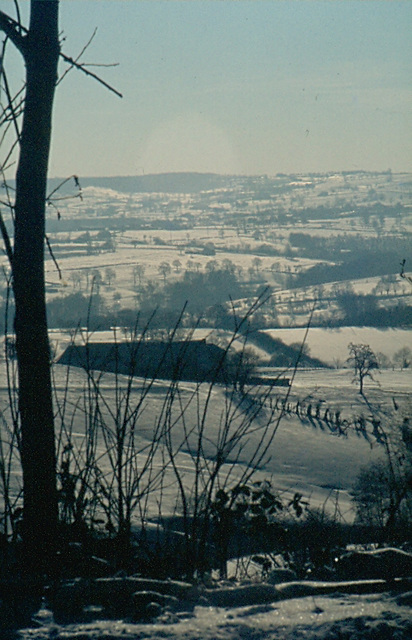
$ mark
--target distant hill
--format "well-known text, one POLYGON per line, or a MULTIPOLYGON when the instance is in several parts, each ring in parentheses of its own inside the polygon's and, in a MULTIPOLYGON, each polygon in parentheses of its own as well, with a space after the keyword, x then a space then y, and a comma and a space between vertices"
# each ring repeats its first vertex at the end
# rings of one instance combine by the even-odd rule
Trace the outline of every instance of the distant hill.
MULTIPOLYGON (((79 177, 80 183, 83 188, 91 186, 112 189, 119 192, 128 193, 197 193, 201 191, 212 190, 227 186, 232 177, 210 173, 164 173, 160 174, 152 174, 137 176, 79 177)), ((59 178, 53 178, 49 180, 49 192, 58 186, 64 180, 59 178)), ((73 185, 69 183, 71 189, 73 185)))

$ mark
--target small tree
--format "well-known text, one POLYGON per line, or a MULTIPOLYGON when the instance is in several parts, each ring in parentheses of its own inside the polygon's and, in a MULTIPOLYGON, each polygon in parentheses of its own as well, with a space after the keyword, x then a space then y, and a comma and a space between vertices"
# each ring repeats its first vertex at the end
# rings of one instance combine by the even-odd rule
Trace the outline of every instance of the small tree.
POLYGON ((237 389, 242 393, 244 393, 245 385, 249 383, 256 372, 256 367, 258 363, 258 358, 251 348, 245 347, 241 350, 229 355, 227 361, 230 377, 235 389, 237 389))
POLYGON ((254 257, 252 260, 252 265, 256 273, 257 274, 260 270, 262 266, 262 259, 258 257, 254 257))
POLYGON ((379 368, 380 369, 389 369, 393 366, 391 361, 389 357, 385 354, 381 352, 377 352, 376 354, 376 358, 378 362, 379 368))
POLYGON ((101 272, 97 269, 93 269, 92 272, 93 282, 93 286, 96 293, 99 294, 101 285, 102 285, 103 280, 101 272))
POLYGON ((174 264, 173 265, 175 272, 179 272, 181 269, 182 265, 180 260, 179 259, 175 259, 172 264, 174 264))
POLYGON ((349 356, 347 360, 348 364, 354 369, 354 374, 353 382, 359 382, 359 393, 363 396, 364 386, 364 379, 368 377, 373 380, 373 376, 371 372, 376 369, 379 369, 377 358, 375 354, 372 350, 369 345, 361 344, 357 344, 349 343, 349 356))
POLYGON ((164 282, 169 274, 170 276, 171 271, 171 267, 169 263, 165 261, 162 261, 158 267, 159 274, 160 273, 161 274, 164 280, 164 282))
POLYGON ((139 285, 141 285, 143 276, 144 276, 145 272, 145 265, 137 263, 133 268, 133 283, 135 287, 138 279, 139 285))
POLYGON ((81 288, 82 277, 80 272, 76 271, 72 271, 70 274, 70 278, 73 284, 73 288, 76 289, 80 290, 81 288))
POLYGON ((110 267, 108 267, 105 269, 104 276, 108 286, 111 286, 112 282, 116 279, 116 271, 112 268, 110 267))
POLYGON ((408 347, 405 346, 400 349, 394 354, 393 358, 393 362, 395 366, 399 366, 401 370, 409 368, 411 364, 412 360, 412 350, 408 347))

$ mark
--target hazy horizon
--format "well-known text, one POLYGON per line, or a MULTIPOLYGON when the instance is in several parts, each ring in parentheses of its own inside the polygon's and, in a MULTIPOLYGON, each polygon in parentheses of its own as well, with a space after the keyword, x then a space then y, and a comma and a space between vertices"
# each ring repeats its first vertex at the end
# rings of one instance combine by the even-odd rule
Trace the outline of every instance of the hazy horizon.
MULTIPOLYGON (((123 94, 122 100, 80 72, 73 69, 58 86, 55 105, 50 175, 116 176, 188 172, 239 175, 340 172, 356 170, 406 172, 412 171, 412 100, 410 47, 411 43, 412 3, 403 1, 321 0, 200 0, 191 2, 180 0, 66 0, 60 3, 60 26, 63 52, 76 59, 97 26, 96 36, 79 61, 106 65, 119 62, 119 67, 89 67, 123 94)), ((8 73, 17 88, 24 75, 19 56, 11 56, 8 73)), ((21 6, 26 25, 29 2, 21 6)), ((14 2, 8 0, 9 14, 14 16, 14 2)))
MULTIPOLYGON (((386 174, 390 169, 374 170, 361 168, 357 169, 347 169, 337 170, 332 168, 324 171, 291 171, 285 172, 279 171, 275 173, 230 173, 226 173, 214 171, 164 171, 136 174, 116 174, 82 175, 81 179, 85 180, 92 179, 117 179, 153 177, 165 175, 188 175, 192 174, 197 175, 211 175, 221 177, 257 178, 262 177, 274 178, 278 176, 311 175, 346 174, 364 173, 367 174, 386 174)), ((53 180, 66 180, 68 176, 58 175, 49 175, 48 179, 53 180)), ((405 170, 394 171, 390 170, 393 174, 406 175, 411 174, 411 171, 405 170)))

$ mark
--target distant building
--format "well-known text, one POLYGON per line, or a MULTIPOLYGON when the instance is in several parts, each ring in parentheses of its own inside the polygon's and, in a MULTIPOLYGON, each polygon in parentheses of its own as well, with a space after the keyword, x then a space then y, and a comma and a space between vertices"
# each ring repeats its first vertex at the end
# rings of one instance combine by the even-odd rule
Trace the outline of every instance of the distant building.
POLYGON ((182 341, 168 342, 145 340, 146 341, 115 343, 91 343, 87 345, 70 345, 59 358, 58 363, 83 368, 87 370, 98 370, 153 379, 185 380, 199 382, 207 381, 228 382, 229 378, 227 371, 225 350, 213 344, 208 344, 204 341, 182 341))

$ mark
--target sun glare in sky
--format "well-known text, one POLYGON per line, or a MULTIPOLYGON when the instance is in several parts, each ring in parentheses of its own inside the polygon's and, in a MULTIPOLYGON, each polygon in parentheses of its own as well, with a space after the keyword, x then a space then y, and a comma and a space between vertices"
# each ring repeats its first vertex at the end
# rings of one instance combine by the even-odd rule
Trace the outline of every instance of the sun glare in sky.
MULTIPOLYGON (((412 170, 412 122, 411 59, 412 1, 343 0, 149 0, 63 0, 60 4, 60 26, 64 53, 76 58, 97 27, 96 35, 79 62, 117 66, 87 67, 124 94, 122 100, 80 72, 73 69, 57 88, 50 175, 129 175, 175 171, 235 173, 319 172, 333 170, 412 170)), ((24 76, 16 61, 14 69, 16 81, 24 76)), ((14 4, 9 0, 10 14, 14 4)))

